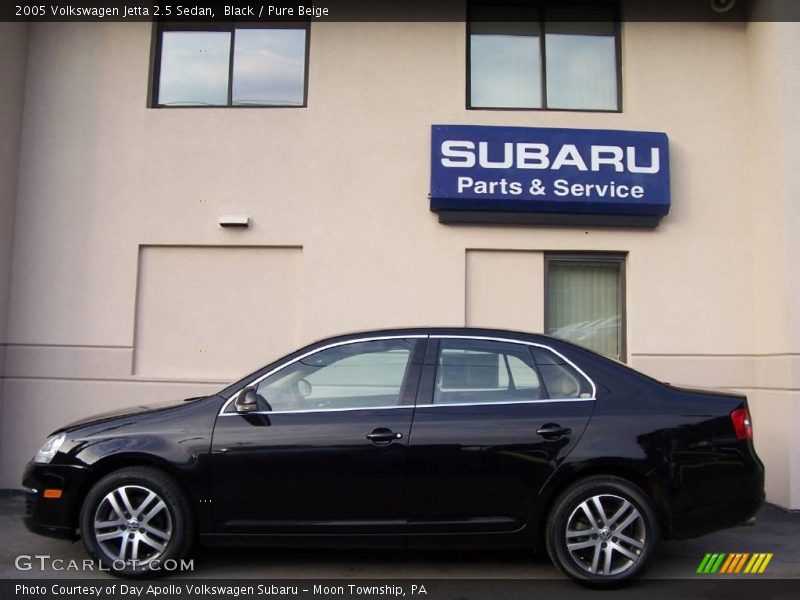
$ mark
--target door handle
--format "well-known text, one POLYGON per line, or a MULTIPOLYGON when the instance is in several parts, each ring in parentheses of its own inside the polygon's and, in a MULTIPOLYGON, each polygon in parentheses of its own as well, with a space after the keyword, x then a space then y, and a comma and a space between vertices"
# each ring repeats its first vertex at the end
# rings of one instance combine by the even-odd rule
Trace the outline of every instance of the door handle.
POLYGON ((366 438, 375 444, 384 445, 388 444, 395 440, 402 439, 403 435, 402 433, 396 433, 386 428, 377 428, 373 432, 366 434, 366 438))
POLYGON ((566 427, 562 427, 558 424, 548 423, 537 429, 536 433, 547 439, 554 439, 571 434, 572 432, 571 428, 566 427))

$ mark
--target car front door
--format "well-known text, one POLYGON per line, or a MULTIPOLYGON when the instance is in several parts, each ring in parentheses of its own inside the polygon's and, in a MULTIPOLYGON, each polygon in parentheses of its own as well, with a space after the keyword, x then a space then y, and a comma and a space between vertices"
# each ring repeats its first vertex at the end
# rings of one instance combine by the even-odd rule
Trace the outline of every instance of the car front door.
POLYGON ((594 386, 583 374, 559 354, 547 348, 495 340, 447 337, 436 340, 432 337, 426 357, 417 407, 412 428, 407 473, 409 532, 423 533, 516 531, 527 523, 535 497, 551 473, 571 450, 587 425, 594 405, 594 386))
POLYGON ((216 528, 219 533, 317 533, 404 532, 405 522, 403 482, 414 402, 426 338, 403 337, 345 342, 302 356, 255 383, 258 411, 239 414, 231 401, 217 419, 212 444, 212 504, 216 528))

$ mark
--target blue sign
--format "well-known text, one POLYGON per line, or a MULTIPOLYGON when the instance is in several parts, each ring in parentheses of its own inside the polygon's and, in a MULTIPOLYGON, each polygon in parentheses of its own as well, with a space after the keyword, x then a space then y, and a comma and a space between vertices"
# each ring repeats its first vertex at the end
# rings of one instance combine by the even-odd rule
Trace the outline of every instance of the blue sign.
POLYGON ((668 138, 664 133, 600 130, 451 125, 432 125, 431 211, 475 211, 646 216, 659 218, 669 213, 670 187, 668 138))

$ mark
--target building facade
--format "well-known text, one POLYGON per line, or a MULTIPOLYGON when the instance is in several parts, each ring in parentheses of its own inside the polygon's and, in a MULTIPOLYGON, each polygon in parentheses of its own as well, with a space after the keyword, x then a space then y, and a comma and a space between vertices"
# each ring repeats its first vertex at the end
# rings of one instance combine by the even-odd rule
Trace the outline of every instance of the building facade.
MULTIPOLYGON (((667 382, 738 389, 749 396, 758 452, 766 464, 768 500, 800 510, 800 182, 800 60, 800 24, 767 20, 775 3, 761 1, 747 22, 603 22, 589 32, 544 16, 533 31, 509 26, 519 18, 469 17, 462 2, 463 20, 400 22, 315 21, 259 41, 258 31, 195 27, 193 33, 143 22, 0 24, 1 71, 0 110, 0 488, 19 488, 22 467, 52 429, 88 413, 208 393, 302 344, 333 334, 365 329, 411 325, 481 326, 550 332, 583 342, 667 382), (449 223, 430 208, 433 125, 659 132, 668 135, 671 207, 655 226, 585 223, 449 223), (282 54, 286 77, 261 86, 246 57, 271 50, 282 54), (216 52, 224 54, 210 80, 196 72, 191 52, 216 52), (570 78, 558 78, 587 50, 570 43, 588 37, 592 58, 570 78), (249 227, 222 227, 229 215, 249 216, 249 227)), ((623 2, 623 14, 635 17, 635 2, 623 2)))

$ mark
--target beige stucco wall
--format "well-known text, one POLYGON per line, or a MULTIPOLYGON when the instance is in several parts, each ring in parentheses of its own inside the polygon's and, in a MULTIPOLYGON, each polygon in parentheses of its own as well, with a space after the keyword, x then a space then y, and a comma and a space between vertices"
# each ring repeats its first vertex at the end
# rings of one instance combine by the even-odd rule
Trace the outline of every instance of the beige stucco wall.
MULTIPOLYGON (((748 54, 750 83, 748 87, 750 144, 748 159, 751 175, 748 182, 749 194, 755 207, 754 214, 755 245, 754 249, 755 331, 754 346, 758 354, 752 394, 754 417, 761 421, 760 435, 774 440, 774 447, 766 450, 774 455, 772 477, 782 501, 796 508, 800 507, 800 343, 800 275, 797 266, 800 255, 800 178, 800 128, 796 108, 800 102, 800 66, 797 61, 800 51, 800 22, 755 22, 748 27, 748 54)), ((761 2, 756 16, 769 18, 771 11, 786 3, 776 0, 761 2)))
MULTIPOLYGON (((791 93, 767 68, 788 69, 796 35, 788 30, 773 49, 768 25, 705 23, 628 23, 623 27, 624 113, 465 111, 465 24, 445 23, 313 23, 308 109, 236 109, 153 110, 145 107, 151 30, 148 24, 37 24, 31 27, 17 200, 3 418, 0 439, 0 487, 17 486, 22 466, 48 431, 72 418, 114 406, 210 391, 296 345, 331 334, 367 328, 412 325, 512 325, 537 331, 542 325, 542 253, 551 250, 627 251, 628 352, 631 364, 672 381, 741 388, 753 398, 758 449, 768 462, 770 499, 800 508, 800 478, 788 457, 799 454, 790 436, 798 421, 796 355, 800 334, 788 321, 795 283, 785 281, 791 257, 789 177, 765 195, 755 180, 774 165, 751 144, 770 145, 771 133, 754 134, 762 121, 777 131, 788 114, 776 110, 770 92, 791 93), (607 128, 664 131, 670 136, 673 209, 657 230, 444 226, 427 210, 431 123, 607 128), (222 213, 249 213, 254 225, 246 231, 221 230, 216 221, 222 213), (220 253, 241 245, 265 250, 240 261, 226 261, 220 253), (206 274, 191 277, 204 264, 202 254, 225 284, 214 287, 206 274), (167 301, 186 310, 175 326, 162 306, 167 301), (288 307, 296 312, 272 322, 259 314, 288 307), (193 319, 205 336, 185 337, 193 319), (291 265, 270 262, 287 248, 291 265), (149 248, 173 248, 178 254, 151 255, 149 248), (760 253, 764 242, 780 248, 766 258, 760 253), (224 350, 224 361, 201 352, 224 350), (781 236, 770 235, 775 223, 784 228, 781 236), (772 87, 754 89, 760 76, 772 87), (786 329, 779 344, 769 334, 786 329), (777 284, 781 298, 767 297, 777 284), (502 295, 486 290, 502 284, 502 295)), ((786 136, 783 151, 797 153, 786 136)))
POLYGON ((28 26, 23 24, 0 23, 0 72, 3 78, 3 83, 0 87, 0 425, 4 422, 3 410, 4 406, 4 393, 3 378, 4 374, 7 336, 8 310, 10 291, 14 228, 14 210, 16 197, 20 136, 22 122, 24 85, 26 65, 28 26))
MULTIPOLYGON (((0 71, 3 75, 3 84, 0 88, 0 345, 5 341, 14 221, 14 204, 16 196, 20 133, 22 120, 23 98, 27 45, 27 25, 0 23, 0 71)), ((2 360, 0 356, 0 369, 2 369, 2 360)))

